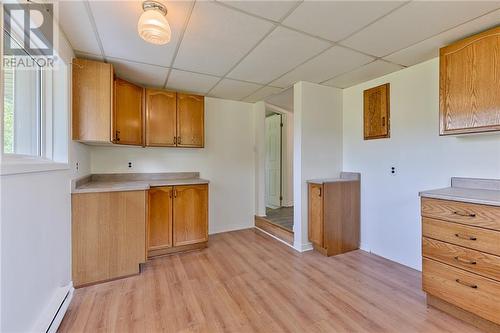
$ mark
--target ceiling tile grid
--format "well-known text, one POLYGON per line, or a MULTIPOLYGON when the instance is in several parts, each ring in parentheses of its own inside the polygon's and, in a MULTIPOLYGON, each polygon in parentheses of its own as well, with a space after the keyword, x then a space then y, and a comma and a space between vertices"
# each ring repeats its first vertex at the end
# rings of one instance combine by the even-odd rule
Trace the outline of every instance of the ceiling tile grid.
POLYGON ((141 1, 99 1, 59 1, 59 22, 77 55, 87 58, 108 61, 114 64, 117 74, 136 83, 216 96, 223 98, 253 101, 266 98, 302 80, 344 88, 429 59, 437 55, 440 47, 467 36, 497 25, 500 20, 500 1, 270 1, 166 1, 168 19, 172 29, 172 38, 169 44, 158 46, 146 43, 137 35, 137 22, 142 12, 141 1))

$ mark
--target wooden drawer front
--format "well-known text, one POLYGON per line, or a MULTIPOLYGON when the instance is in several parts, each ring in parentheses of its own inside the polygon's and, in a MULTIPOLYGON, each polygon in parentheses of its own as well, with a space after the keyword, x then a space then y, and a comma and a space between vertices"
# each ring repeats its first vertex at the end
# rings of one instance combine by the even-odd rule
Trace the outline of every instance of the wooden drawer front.
POLYGON ((500 323, 500 283, 429 259, 423 258, 423 289, 428 293, 493 322, 500 323))
POLYGON ((422 232, 423 236, 443 241, 477 250, 496 255, 500 255, 500 232, 473 227, 437 220, 426 218, 422 218, 423 228, 422 232))
POLYGON ((422 198, 421 205, 421 210, 422 216, 428 217, 466 224, 500 231, 500 207, 475 204, 451 201, 425 198, 422 198))
POLYGON ((464 269, 470 272, 474 273, 500 281, 500 257, 488 254, 451 244, 428 238, 423 237, 422 242, 422 248, 423 256, 429 258, 460 268, 464 269))

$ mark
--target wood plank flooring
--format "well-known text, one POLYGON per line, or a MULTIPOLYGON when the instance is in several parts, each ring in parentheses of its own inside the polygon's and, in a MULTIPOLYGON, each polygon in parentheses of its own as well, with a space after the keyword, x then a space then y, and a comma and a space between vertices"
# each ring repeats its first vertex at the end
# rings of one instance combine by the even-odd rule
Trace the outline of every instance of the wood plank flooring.
POLYGON ((72 302, 58 332, 292 332, 479 332, 475 328, 426 305, 419 272, 363 251, 357 251, 329 258, 314 252, 299 253, 255 229, 211 235, 208 249, 155 259, 145 264, 140 275, 76 290, 72 302))

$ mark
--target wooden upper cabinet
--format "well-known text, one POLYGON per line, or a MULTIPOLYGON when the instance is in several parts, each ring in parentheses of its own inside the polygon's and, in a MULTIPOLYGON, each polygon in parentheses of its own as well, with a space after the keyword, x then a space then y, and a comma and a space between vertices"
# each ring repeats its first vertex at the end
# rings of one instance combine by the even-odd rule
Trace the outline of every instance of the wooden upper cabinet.
POLYGON ((388 83, 364 91, 364 139, 366 140, 371 139, 386 138, 390 137, 390 85, 388 83))
POLYGON ((204 147, 204 97, 202 96, 178 93, 177 96, 177 146, 182 147, 204 147))
POLYGON ((465 39, 443 48, 440 51, 440 134, 445 135, 492 131, 500 130, 500 27, 498 27, 465 39))
POLYGON ((112 138, 111 133, 111 123, 113 92, 113 68, 111 64, 83 59, 73 59, 72 66, 72 139, 84 142, 111 142, 112 138))
POLYGON ((200 185, 174 186, 173 231, 173 242, 174 246, 179 246, 186 245, 208 241, 208 185, 204 184, 200 185))
POLYGON ((173 189, 172 187, 159 187, 157 188, 151 188, 149 191, 148 229, 147 236, 148 237, 147 244, 148 252, 161 249, 170 248, 172 245, 172 229, 173 207, 173 203, 172 199, 173 189))
POLYGON ((174 92, 164 90, 150 89, 146 89, 146 146, 176 146, 177 128, 177 94, 174 92))
POLYGON ((113 142, 117 144, 132 145, 143 145, 143 100, 144 90, 143 88, 121 79, 116 79, 114 85, 114 113, 113 122, 114 138, 113 142))

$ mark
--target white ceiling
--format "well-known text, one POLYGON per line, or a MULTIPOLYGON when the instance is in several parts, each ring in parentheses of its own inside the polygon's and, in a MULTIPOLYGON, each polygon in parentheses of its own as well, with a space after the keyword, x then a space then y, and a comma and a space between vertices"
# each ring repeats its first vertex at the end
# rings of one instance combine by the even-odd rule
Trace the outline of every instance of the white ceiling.
POLYGON ((59 1, 60 24, 78 56, 107 61, 114 64, 117 75, 146 86, 163 87, 223 98, 255 102, 280 93, 298 81, 303 80, 343 88, 410 66, 437 56, 439 48, 456 40, 500 24, 500 1, 252 1, 166 1, 169 22, 172 30, 172 40, 165 46, 156 46, 145 42, 137 35, 137 22, 142 10, 140 1, 80 1, 59 1))

